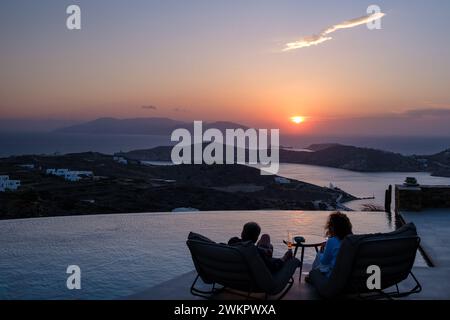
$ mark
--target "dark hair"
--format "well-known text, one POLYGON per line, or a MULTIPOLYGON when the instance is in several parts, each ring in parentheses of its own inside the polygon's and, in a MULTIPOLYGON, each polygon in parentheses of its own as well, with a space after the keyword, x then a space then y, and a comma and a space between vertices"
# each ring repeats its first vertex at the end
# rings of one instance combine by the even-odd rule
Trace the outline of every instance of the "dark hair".
POLYGON ((260 226, 255 222, 249 222, 244 225, 241 235, 242 241, 251 241, 254 243, 256 243, 260 234, 261 230, 260 226))
POLYGON ((326 236, 329 237, 338 237, 342 241, 347 235, 352 234, 352 225, 347 215, 338 211, 333 213, 329 215, 327 222, 325 226, 326 236))

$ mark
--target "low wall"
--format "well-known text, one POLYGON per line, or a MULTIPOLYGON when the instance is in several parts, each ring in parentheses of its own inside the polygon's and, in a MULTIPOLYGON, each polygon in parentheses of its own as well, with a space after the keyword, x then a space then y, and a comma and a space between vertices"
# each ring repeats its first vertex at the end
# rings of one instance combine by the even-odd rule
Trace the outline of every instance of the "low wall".
POLYGON ((450 186, 441 186, 423 185, 415 186, 395 185, 395 203, 396 211, 419 211, 430 208, 450 208, 450 186))

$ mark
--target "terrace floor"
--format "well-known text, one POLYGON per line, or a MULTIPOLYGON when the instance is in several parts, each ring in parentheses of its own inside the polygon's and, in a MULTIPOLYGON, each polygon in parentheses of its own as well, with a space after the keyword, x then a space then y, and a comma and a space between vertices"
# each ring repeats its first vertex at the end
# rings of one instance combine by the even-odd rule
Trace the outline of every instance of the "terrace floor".
MULTIPOLYGON (((195 271, 187 273, 149 289, 126 298, 126 299, 139 300, 197 300, 202 298, 194 296, 190 293, 190 287, 197 274, 195 271)), ((314 300, 319 299, 319 297, 312 286, 304 282, 304 279, 300 284, 298 281, 298 269, 294 276, 295 282, 284 298, 288 300, 314 300)), ((218 300, 241 299, 245 299, 245 298, 226 291, 214 297, 218 300)), ((310 270, 311 265, 304 264, 303 274, 310 270)), ((209 290, 210 286, 202 284, 199 289, 209 290)), ((256 294, 255 297, 259 297, 256 294)))
MULTIPOLYGON (((197 274, 195 271, 187 273, 143 291, 125 298, 125 300, 201 300, 204 299, 190 294, 190 287, 197 274)), ((414 267, 413 272, 423 286, 423 291, 417 294, 412 295, 403 299, 418 300, 433 300, 446 299, 450 298, 450 290, 445 286, 441 285, 442 279, 446 279, 448 275, 444 270, 435 268, 419 267, 414 267)), ((310 269, 310 265, 305 264, 301 284, 298 280, 298 269, 294 276, 295 281, 292 287, 289 291, 283 298, 283 300, 319 300, 320 298, 315 289, 304 281, 304 277, 310 269)), ((242 300, 247 298, 226 291, 214 297, 217 300, 242 300)), ((400 285, 400 289, 406 290, 412 288, 414 285, 410 278, 400 285)), ((200 285, 199 289, 209 290, 210 286, 204 285, 200 285)), ((255 298, 263 298, 263 295, 254 295, 255 298)), ((275 299, 278 297, 269 297, 269 299, 275 299)))

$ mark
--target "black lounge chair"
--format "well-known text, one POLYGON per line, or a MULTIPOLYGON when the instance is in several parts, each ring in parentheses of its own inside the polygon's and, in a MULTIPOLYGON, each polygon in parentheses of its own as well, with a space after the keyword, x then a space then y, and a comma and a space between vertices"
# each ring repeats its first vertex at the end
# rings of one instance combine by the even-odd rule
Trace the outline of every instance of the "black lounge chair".
MULTIPOLYGON (((205 298, 212 298, 214 294, 224 289, 230 289, 245 293, 247 298, 253 298, 251 294, 258 293, 263 293, 266 300, 270 296, 279 295, 277 299, 281 299, 290 289, 294 281, 292 276, 299 265, 299 260, 294 258, 286 262, 281 270, 274 274, 271 273, 261 258, 255 245, 250 242, 246 242, 238 246, 230 246, 216 243, 205 237, 191 232, 188 237, 187 244, 191 254, 196 270, 198 274, 191 287, 191 294, 205 298), (211 291, 203 291, 195 287, 199 277, 205 284, 212 285, 211 291), (223 286, 217 290, 216 285, 223 286)), ((234 292, 236 295, 241 293, 234 292)))
POLYGON ((410 223, 405 225, 393 232, 383 234, 355 235, 347 236, 342 242, 335 266, 329 278, 316 269, 311 271, 309 277, 311 283, 323 298, 352 297, 367 299, 387 298, 389 299, 407 296, 411 294, 420 292, 422 288, 416 277, 412 274, 412 268, 420 241, 414 224, 410 223), (369 290, 367 286, 367 280, 369 276, 366 269, 371 265, 376 265, 380 267, 381 273, 381 290, 369 290), (406 279, 410 274, 415 283, 413 288, 404 292, 400 292, 398 284, 406 279), (395 290, 387 293, 387 289, 395 286, 395 290))

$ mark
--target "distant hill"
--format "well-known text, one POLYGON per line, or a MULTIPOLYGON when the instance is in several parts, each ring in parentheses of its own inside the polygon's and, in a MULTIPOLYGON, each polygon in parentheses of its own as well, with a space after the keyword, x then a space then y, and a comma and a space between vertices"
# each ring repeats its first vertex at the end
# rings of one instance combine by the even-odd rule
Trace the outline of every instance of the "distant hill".
MULTIPOLYGON (((407 156, 397 153, 375 149, 351 146, 332 143, 326 143, 322 144, 313 144, 306 148, 307 151, 280 148, 280 162, 300 164, 306 164, 331 167, 363 172, 429 172, 435 176, 439 176, 450 177, 450 149, 441 152, 433 155, 419 155, 407 156)), ((170 155, 172 147, 168 146, 145 150, 137 150, 121 154, 129 159, 155 161, 170 161, 170 155)), ((217 122, 205 126, 205 128, 214 126, 222 130, 226 128, 236 128, 240 127, 246 130, 246 127, 234 123, 224 122, 217 122)))
POLYGON ((326 149, 331 147, 340 146, 340 144, 334 143, 325 143, 323 144, 313 144, 309 146, 306 148, 307 150, 318 151, 326 149))
MULTIPOLYGON (((185 128, 192 131, 193 127, 193 123, 180 121, 167 118, 156 118, 135 118, 127 119, 105 118, 101 118, 84 123, 70 126, 55 130, 55 132, 65 133, 100 134, 138 134, 161 135, 169 135, 176 129, 181 128, 185 128)), ((218 122, 204 123, 203 129, 216 128, 222 131, 226 129, 233 129, 240 128, 247 129, 247 127, 243 125, 231 122, 226 122, 222 121, 218 122)))
POLYGON ((285 150, 280 150, 280 162, 306 164, 332 167, 364 172, 381 172, 385 171, 398 172, 428 172, 435 176, 450 177, 450 149, 441 152, 433 155, 423 155, 405 156, 401 154, 374 149, 334 144, 316 144, 308 147, 309 150, 313 150, 315 152, 308 152, 285 150))
POLYGON ((171 161, 171 154, 172 146, 160 146, 151 149, 135 150, 127 152, 121 152, 116 154, 117 156, 121 156, 126 158, 130 160, 143 161, 171 161))
POLYGON ((433 176, 450 177, 450 148, 439 153, 432 155, 417 156, 413 156, 427 171, 431 172, 433 176))
POLYGON ((426 160, 437 162, 446 165, 450 165, 450 148, 439 153, 433 155, 423 156, 415 156, 416 158, 421 159, 428 159, 426 160))
MULTIPOLYGON (((331 167, 363 172, 372 172, 393 171, 398 172, 421 171, 426 171, 422 163, 413 157, 405 156, 395 153, 380 150, 333 144, 324 144, 322 145, 314 145, 307 148, 310 150, 318 150, 316 151, 295 151, 287 149, 280 149, 280 162, 287 163, 306 164, 331 167)), ((119 154, 132 160, 165 161, 170 161, 170 156, 172 147, 167 146, 144 150, 137 150, 119 154)))
MULTIPOLYGON (((218 129, 219 130, 223 132, 227 129, 241 129, 246 130, 250 128, 244 125, 232 122, 224 121, 218 121, 216 122, 207 123, 203 125, 205 131, 206 130, 212 128, 218 129)), ((189 128, 191 128, 193 123, 189 123, 189 128)))
POLYGON ((396 153, 389 152, 381 150, 334 144, 324 144, 322 145, 313 145, 307 148, 315 152, 308 152, 284 150, 280 150, 280 161, 290 163, 307 164, 339 168, 356 171, 367 172, 398 171, 396 172, 421 171, 422 168, 419 162, 413 158, 396 153))

